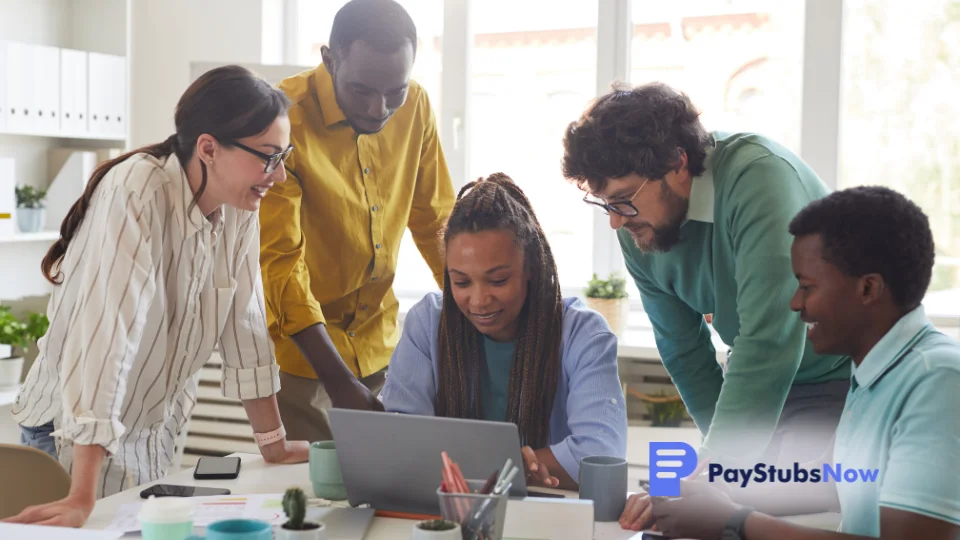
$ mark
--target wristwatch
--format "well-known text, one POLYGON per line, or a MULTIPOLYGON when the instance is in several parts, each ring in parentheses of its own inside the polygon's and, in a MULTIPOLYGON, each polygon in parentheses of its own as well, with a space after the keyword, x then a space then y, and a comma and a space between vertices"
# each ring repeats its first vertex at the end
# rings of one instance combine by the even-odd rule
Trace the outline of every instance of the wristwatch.
POLYGON ((748 507, 740 507, 728 520, 721 534, 721 540, 746 540, 744 528, 745 522, 749 514, 753 513, 753 509, 748 507))

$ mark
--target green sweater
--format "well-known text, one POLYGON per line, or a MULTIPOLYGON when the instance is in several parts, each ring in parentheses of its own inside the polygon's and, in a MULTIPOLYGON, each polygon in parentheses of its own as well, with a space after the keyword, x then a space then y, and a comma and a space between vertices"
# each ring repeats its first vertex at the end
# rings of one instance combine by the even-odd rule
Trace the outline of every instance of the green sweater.
POLYGON ((716 145, 708 154, 705 174, 693 179, 688 218, 682 228, 682 241, 667 253, 645 254, 638 249, 626 230, 617 231, 627 268, 640 290, 643 304, 653 326, 659 354, 695 422, 706 437, 703 445, 709 454, 747 461, 760 455, 773 435, 788 392, 793 384, 849 379, 849 358, 817 355, 806 343, 805 325, 789 306, 798 284, 791 268, 789 222, 807 204, 829 193, 812 169, 786 148, 760 135, 715 133, 716 145), (733 348, 725 373, 721 370, 703 314, 713 314, 713 325, 724 343, 733 348))

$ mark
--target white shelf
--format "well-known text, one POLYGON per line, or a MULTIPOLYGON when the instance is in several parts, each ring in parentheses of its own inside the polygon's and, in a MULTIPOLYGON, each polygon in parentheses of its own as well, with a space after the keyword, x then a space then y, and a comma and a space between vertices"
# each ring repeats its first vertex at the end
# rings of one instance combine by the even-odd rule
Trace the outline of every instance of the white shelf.
POLYGON ((72 139, 77 140, 111 141, 125 143, 127 138, 123 135, 91 134, 47 133, 35 132, 16 132, 3 129, 0 129, 0 136, 25 136, 47 138, 72 139))
POLYGON ((9 238, 0 238, 0 243, 11 243, 52 242, 59 239, 59 231, 41 231, 34 233, 18 233, 9 238))

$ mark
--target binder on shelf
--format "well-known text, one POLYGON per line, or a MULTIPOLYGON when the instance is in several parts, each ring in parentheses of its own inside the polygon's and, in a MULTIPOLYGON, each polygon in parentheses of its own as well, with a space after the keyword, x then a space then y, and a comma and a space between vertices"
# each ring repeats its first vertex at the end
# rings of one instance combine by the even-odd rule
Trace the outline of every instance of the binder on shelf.
POLYGON ((7 43, 0 40, 0 77, 4 78, 0 82, 0 132, 6 131, 6 119, 8 115, 8 109, 7 86, 9 84, 7 66, 7 43))
POLYGON ((60 131, 62 135, 82 137, 87 135, 87 98, 88 86, 87 82, 88 60, 88 52, 61 48, 60 53, 60 86, 59 90, 60 108, 60 131))
POLYGON ((20 133, 33 133, 37 131, 33 120, 37 118, 34 99, 30 91, 33 79, 32 52, 29 45, 9 41, 6 46, 7 56, 5 79, 8 104, 7 130, 20 133))
POLYGON ((36 115, 34 119, 35 131, 42 134, 58 134, 60 130, 60 49, 56 47, 29 45, 32 61, 32 87, 30 91, 35 101, 36 115))
POLYGON ((15 190, 15 162, 13 158, 5 157, 0 157, 0 240, 8 239, 13 237, 17 230, 15 218, 16 207, 15 190))

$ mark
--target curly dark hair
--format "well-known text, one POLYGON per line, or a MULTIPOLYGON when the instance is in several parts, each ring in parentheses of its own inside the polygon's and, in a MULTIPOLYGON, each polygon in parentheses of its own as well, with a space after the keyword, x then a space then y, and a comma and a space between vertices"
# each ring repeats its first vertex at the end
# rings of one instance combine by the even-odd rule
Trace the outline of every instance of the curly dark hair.
POLYGON ((659 82, 654 82, 631 88, 614 87, 613 91, 597 99, 582 115, 579 119, 568 126, 563 141, 565 151, 562 163, 563 175, 583 189, 585 183, 593 193, 602 192, 608 179, 622 177, 632 173, 653 180, 659 180, 676 167, 682 151, 687 154, 687 168, 694 177, 703 173, 707 148, 713 144, 713 139, 701 123, 698 112, 687 95, 659 82))
POLYGON ((880 186, 851 188, 833 193, 806 206, 790 222, 789 231, 793 236, 821 235, 823 258, 848 275, 857 277, 872 273, 880 273, 889 289, 897 306, 906 312, 920 305, 931 280, 935 256, 934 241, 927 216, 917 205, 896 191, 880 186))

